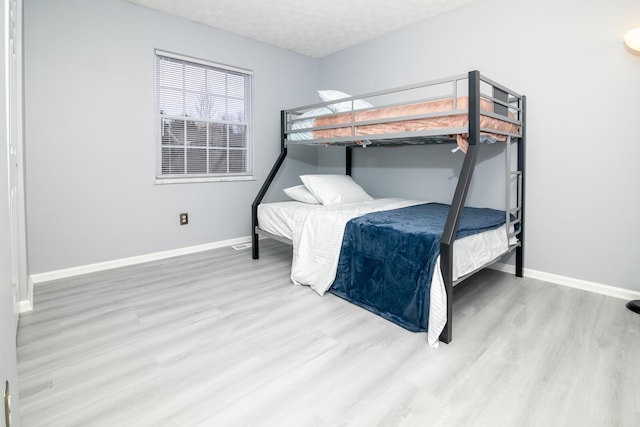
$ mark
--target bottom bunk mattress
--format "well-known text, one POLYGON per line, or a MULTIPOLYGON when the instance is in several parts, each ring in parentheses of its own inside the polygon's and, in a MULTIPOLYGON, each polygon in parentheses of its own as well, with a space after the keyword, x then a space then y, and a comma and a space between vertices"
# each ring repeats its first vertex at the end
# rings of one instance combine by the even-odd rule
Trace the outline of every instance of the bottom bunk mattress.
MULTIPOLYGON (((388 211, 374 212, 351 220, 346 224, 335 281, 329 291, 411 331, 428 331, 432 279, 440 251, 441 238, 450 206, 438 203, 428 203, 388 211)), ((498 228, 505 223, 505 212, 484 208, 464 208, 459 224, 456 238, 460 239, 498 228)))
MULTIPOLYGON (((321 206, 292 201, 260 204, 258 208, 258 220, 261 230, 291 240, 293 247, 291 279, 294 284, 308 285, 321 296, 334 285, 332 292, 374 312, 379 309, 367 306, 372 302, 369 293, 366 299, 349 295, 353 292, 345 290, 344 282, 350 283, 349 287, 356 287, 363 283, 362 278, 347 279, 345 272, 339 271, 338 266, 353 262, 340 258, 345 230, 354 226, 346 226, 351 220, 359 218, 367 223, 367 213, 401 211, 405 208, 415 206, 414 215, 420 210, 419 206, 438 205, 414 200, 388 198, 337 206, 321 206)), ((497 228, 485 229, 465 237, 459 233, 454 244, 453 269, 454 280, 480 268, 508 251, 509 245, 504 219, 504 212, 494 211, 503 217, 497 228)), ((436 237, 438 250, 434 264, 426 271, 422 271, 421 280, 431 285, 422 290, 424 302, 421 311, 427 320, 418 330, 427 330, 429 345, 436 346, 447 317, 447 297, 439 265, 439 241, 443 225, 436 237)), ((448 210, 447 205, 440 205, 440 210, 448 210)), ((392 317, 377 313, 394 322, 392 317)), ((365 280, 365 286, 372 286, 365 280)), ((441 222, 446 220, 446 212, 441 222)), ((351 265, 349 272, 355 271, 351 265)), ((384 288, 393 284, 383 284, 384 288)), ((385 263, 390 261, 386 256, 385 263)), ((362 222, 357 220, 354 225, 362 222)))

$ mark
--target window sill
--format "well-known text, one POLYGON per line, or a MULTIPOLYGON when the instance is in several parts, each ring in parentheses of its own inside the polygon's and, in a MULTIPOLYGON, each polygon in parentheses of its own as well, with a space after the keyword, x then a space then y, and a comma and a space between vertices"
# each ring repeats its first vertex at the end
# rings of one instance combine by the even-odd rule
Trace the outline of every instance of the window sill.
POLYGON ((176 184, 198 183, 215 182, 225 182, 248 181, 255 181, 255 176, 230 176, 228 177, 203 177, 181 178, 171 178, 159 179, 157 177, 154 183, 157 185, 176 184))

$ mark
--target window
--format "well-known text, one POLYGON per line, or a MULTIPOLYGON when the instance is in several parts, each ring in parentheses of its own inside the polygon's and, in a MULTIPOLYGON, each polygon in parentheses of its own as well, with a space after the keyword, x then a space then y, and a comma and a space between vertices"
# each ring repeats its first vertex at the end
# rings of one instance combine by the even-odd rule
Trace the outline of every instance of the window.
POLYGON ((190 180, 240 179, 252 177, 250 117, 251 72, 156 50, 156 93, 158 128, 158 153, 156 178, 161 182, 169 182, 186 178, 190 180))

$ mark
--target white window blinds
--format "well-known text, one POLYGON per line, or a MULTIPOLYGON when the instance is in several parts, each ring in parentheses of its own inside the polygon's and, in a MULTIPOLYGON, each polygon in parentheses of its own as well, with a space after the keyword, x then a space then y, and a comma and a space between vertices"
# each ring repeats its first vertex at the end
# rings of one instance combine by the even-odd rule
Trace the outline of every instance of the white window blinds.
POLYGON ((251 72, 156 50, 156 89, 157 111, 159 123, 158 138, 157 179, 248 176, 252 174, 250 126, 250 116, 251 72))

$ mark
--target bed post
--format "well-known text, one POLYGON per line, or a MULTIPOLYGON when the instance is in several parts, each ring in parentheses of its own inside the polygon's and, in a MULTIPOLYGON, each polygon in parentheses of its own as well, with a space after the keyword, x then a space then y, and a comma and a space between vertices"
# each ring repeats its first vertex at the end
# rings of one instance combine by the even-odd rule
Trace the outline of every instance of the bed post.
POLYGON ((273 181, 287 154, 287 148, 285 143, 286 127, 286 115, 284 111, 281 111, 281 151, 272 168, 252 204, 252 209, 251 213, 252 219, 251 231, 252 235, 252 259, 259 259, 259 241, 256 229, 258 225, 257 210, 268 189, 273 181))
POLYGON ((469 146, 462 167, 444 229, 440 245, 440 267, 444 281, 447 298, 447 322, 440 336, 441 341, 448 343, 452 340, 453 288, 453 244, 457 231, 458 225, 471 181, 477 157, 477 144, 480 139, 480 75, 478 71, 471 71, 468 76, 469 92, 468 97, 469 101, 468 112, 469 130, 469 146))
POLYGON ((352 174, 352 147, 348 146, 346 147, 345 158, 345 174, 349 176, 353 175, 352 174))
POLYGON ((516 249, 516 277, 523 277, 524 259, 525 218, 525 187, 526 175, 525 171, 526 163, 526 96, 522 96, 521 103, 521 117, 520 117, 522 129, 521 128, 522 135, 518 142, 517 151, 517 158, 518 170, 521 174, 521 184, 520 193, 518 196, 521 202, 520 209, 520 229, 519 240, 520 244, 516 249))

